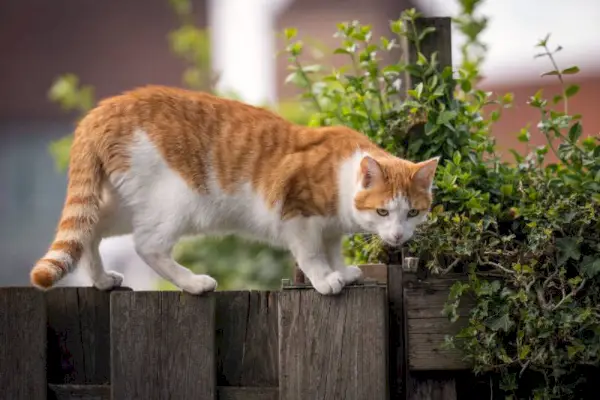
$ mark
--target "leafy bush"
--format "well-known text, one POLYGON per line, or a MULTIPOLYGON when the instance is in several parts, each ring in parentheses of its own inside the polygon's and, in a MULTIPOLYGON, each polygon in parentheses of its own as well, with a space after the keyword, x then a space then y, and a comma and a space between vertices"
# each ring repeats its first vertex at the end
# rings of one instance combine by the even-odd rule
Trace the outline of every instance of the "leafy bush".
MULTIPOLYGON (((579 72, 576 67, 559 70, 546 38, 537 45, 554 67, 545 75, 557 77, 564 87, 562 95, 546 100, 540 90, 527 103, 541 112, 537 130, 526 128, 519 132, 519 141, 528 142, 531 134, 544 134, 548 143, 524 154, 514 153, 515 163, 502 162, 490 134, 494 123, 513 102, 511 94, 496 96, 476 88, 486 47, 477 39, 488 21, 475 13, 479 0, 461 0, 462 13, 454 22, 467 39, 462 49, 463 61, 457 71, 439 67, 434 54, 427 56, 420 52, 420 44, 433 28, 419 32, 416 28, 417 13, 411 9, 389 25, 393 37, 373 38, 371 28, 356 21, 338 24, 339 47, 333 53, 348 57, 348 66, 327 71, 321 65, 305 65, 304 46, 292 28, 285 31, 291 73, 288 79, 302 89, 302 97, 314 111, 311 125, 343 124, 363 132, 391 152, 415 161, 438 155, 443 158, 436 177, 435 201, 430 220, 407 248, 436 273, 465 272, 469 278, 454 285, 444 312, 455 322, 460 299, 467 294, 475 299, 476 306, 470 311, 468 324, 455 338, 447 337, 447 345, 460 348, 478 373, 489 373, 495 388, 509 398, 581 398, 582 373, 589 366, 598 367, 600 363, 600 311, 598 278, 600 270, 600 149, 598 137, 583 137, 582 117, 568 114, 568 99, 577 93, 578 86, 566 84, 566 76, 579 72), (395 50, 402 41, 408 41, 418 52, 417 63, 409 64, 404 61, 383 65, 381 55, 395 50), (402 89, 405 73, 418 83, 407 90, 402 89), (558 162, 546 160, 551 153, 558 162)), ((355 236, 346 245, 348 259, 359 263, 380 258, 384 252, 381 245, 367 237, 355 236)))

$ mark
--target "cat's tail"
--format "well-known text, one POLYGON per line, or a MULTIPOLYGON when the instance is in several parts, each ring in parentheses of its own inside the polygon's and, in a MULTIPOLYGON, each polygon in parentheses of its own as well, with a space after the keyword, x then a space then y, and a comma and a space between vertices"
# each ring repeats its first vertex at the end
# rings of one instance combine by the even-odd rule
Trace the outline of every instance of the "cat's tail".
POLYGON ((68 273, 74 270, 84 251, 88 251, 99 216, 99 210, 103 178, 104 174, 101 162, 88 137, 78 137, 77 132, 71 149, 67 193, 61 217, 57 229, 55 238, 48 251, 34 266, 30 273, 31 284, 41 289, 46 289, 51 287, 68 273))

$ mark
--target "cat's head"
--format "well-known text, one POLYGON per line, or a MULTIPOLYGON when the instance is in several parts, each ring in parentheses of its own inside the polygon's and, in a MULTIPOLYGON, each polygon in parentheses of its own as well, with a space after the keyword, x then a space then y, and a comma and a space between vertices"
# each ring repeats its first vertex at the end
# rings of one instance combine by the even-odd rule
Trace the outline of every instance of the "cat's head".
POLYGON ((415 163, 394 157, 377 159, 370 156, 364 156, 361 161, 358 176, 359 190, 354 197, 354 218, 363 229, 371 233, 377 234, 387 243, 393 246, 401 245, 412 237, 417 226, 426 220, 432 201, 432 185, 439 158, 435 158, 419 163, 415 163))

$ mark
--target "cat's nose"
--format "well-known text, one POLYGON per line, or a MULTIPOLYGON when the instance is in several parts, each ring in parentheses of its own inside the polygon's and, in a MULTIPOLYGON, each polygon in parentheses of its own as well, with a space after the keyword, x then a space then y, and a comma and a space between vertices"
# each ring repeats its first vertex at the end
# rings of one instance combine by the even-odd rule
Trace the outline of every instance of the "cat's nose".
POLYGON ((401 243, 403 238, 403 235, 401 234, 396 234, 394 237, 396 243, 401 243))

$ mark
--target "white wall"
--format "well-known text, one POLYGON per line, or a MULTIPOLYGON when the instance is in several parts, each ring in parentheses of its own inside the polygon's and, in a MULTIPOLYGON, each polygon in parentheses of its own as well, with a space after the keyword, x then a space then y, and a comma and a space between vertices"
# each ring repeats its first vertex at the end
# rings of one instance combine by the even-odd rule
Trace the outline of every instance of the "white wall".
POLYGON ((275 61, 276 54, 275 37, 275 20, 279 12, 289 5, 292 0, 209 0, 209 24, 211 31, 211 41, 213 69, 221 76, 216 88, 220 91, 227 92, 233 91, 243 100, 252 104, 272 104, 276 102, 275 61))

